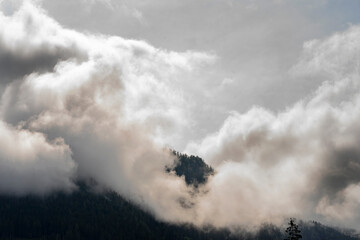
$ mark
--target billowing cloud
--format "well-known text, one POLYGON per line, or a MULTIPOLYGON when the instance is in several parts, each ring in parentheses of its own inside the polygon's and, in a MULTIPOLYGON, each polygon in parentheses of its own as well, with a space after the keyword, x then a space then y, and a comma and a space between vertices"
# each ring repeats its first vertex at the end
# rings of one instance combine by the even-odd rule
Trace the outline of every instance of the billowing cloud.
POLYGON ((177 91, 175 86, 181 84, 183 74, 192 72, 215 59, 212 55, 190 51, 181 53, 157 49, 142 41, 128 40, 118 37, 84 34, 64 28, 50 18, 36 5, 26 1, 17 12, 9 16, 1 15, 1 49, 4 53, 1 58, 2 63, 0 74, 2 80, 1 117, 5 131, 7 129, 9 137, 0 139, 12 146, 10 153, 4 150, 0 155, 0 159, 4 159, 4 171, 14 168, 17 170, 1 175, 2 182, 8 184, 2 190, 19 194, 34 193, 45 193, 59 189, 71 190, 75 179, 93 179, 101 186, 115 190, 127 198, 143 206, 160 218, 173 221, 190 221, 191 217, 181 206, 178 200, 190 198, 190 191, 182 179, 169 174, 164 171, 166 165, 172 164, 174 159, 164 148, 164 143, 170 139, 177 139, 180 132, 187 128, 188 120, 186 105, 187 100, 177 91), (25 165, 12 152, 16 152, 17 147, 21 156, 29 152, 25 165), (43 184, 36 184, 43 180, 43 184))
POLYGON ((31 13, 31 9, 35 7, 30 4, 26 4, 23 9, 17 12, 10 18, 2 14, 0 17, 0 32, 1 36, 0 43, 0 53, 1 51, 0 62, 1 84, 5 84, 32 72, 44 72, 52 70, 58 61, 74 58, 79 59, 86 58, 86 53, 78 46, 76 46, 77 42, 70 39, 71 35, 67 34, 67 38, 57 39, 60 29, 56 27, 57 23, 50 19, 46 18, 42 11, 38 10, 41 15, 35 16, 31 13))
POLYGON ((71 151, 68 145, 64 143, 63 139, 58 138, 48 142, 43 134, 15 128, 8 125, 0 120, 0 177, 0 193, 5 194, 12 194, 21 195, 29 193, 41 194, 46 194, 55 190, 63 190, 68 191, 74 189, 73 179, 76 169, 76 164, 71 157, 71 151))
MULTIPOLYGON (((213 55, 194 51, 176 52, 156 48, 145 42, 116 37, 79 32, 65 28, 52 19, 36 4, 26 2, 14 14, 7 16, 0 13, 0 85, 1 89, 0 120, 1 142, 7 143, 0 147, 0 169, 1 192, 21 194, 34 193, 44 194, 59 189, 72 191, 75 179, 93 179, 102 187, 110 188, 152 212, 157 218, 173 222, 190 222, 200 226, 210 224, 217 227, 242 226, 254 227, 264 222, 281 223, 285 217, 294 216, 306 219, 315 219, 360 228, 357 224, 360 217, 355 213, 358 208, 360 158, 359 143, 360 137, 359 50, 359 27, 354 27, 323 40, 315 40, 305 43, 304 52, 299 61, 289 72, 293 77, 322 82, 317 91, 278 114, 257 105, 244 113, 232 112, 218 131, 200 140, 188 142, 187 151, 204 157, 216 170, 216 174, 210 178, 208 183, 196 193, 179 178, 165 172, 164 168, 175 160, 163 147, 167 144, 172 145, 190 135, 184 134, 202 123, 194 123, 191 113, 202 107, 190 97, 206 88, 206 82, 194 80, 201 70, 217 58, 213 55), (182 208, 184 201, 192 208, 182 208)), ((232 86, 232 81, 223 82, 232 86)))
POLYGON ((213 202, 211 211, 218 213, 226 221, 247 223, 252 222, 273 221, 291 215, 309 219, 324 219, 330 222, 339 224, 338 219, 342 220, 344 225, 360 228, 357 224, 359 217, 354 210, 358 208, 357 194, 360 183, 360 128, 359 121, 360 117, 359 48, 360 27, 355 26, 342 33, 338 33, 325 40, 314 40, 304 44, 304 53, 299 63, 291 69, 291 73, 300 77, 310 76, 324 80, 315 93, 293 105, 284 111, 275 113, 260 107, 255 107, 242 114, 234 112, 227 118, 220 130, 197 142, 193 142, 188 145, 188 151, 204 156, 210 164, 217 167, 219 173, 213 178, 208 187, 217 193, 207 195, 205 202, 213 202), (239 209, 238 213, 233 209, 239 209))

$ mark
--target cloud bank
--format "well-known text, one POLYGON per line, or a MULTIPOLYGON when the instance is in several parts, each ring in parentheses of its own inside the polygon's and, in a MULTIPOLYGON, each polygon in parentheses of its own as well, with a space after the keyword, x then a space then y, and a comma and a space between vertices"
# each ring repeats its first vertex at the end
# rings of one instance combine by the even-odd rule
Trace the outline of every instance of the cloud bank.
POLYGON ((75 179, 93 179, 103 187, 110 188, 150 211, 159 219, 174 222, 190 222, 200 226, 210 224, 217 227, 256 226, 264 222, 282 223, 284 218, 294 216, 305 219, 316 219, 359 229, 360 159, 360 94, 359 77, 360 55, 359 48, 360 26, 355 26, 322 40, 305 42, 303 54, 289 72, 292 77, 320 83, 317 91, 281 112, 275 113, 258 106, 244 113, 232 112, 218 131, 202 139, 189 142, 185 151, 201 155, 218 172, 199 193, 194 195, 191 188, 186 186, 183 180, 165 172, 164 168, 175 159, 164 149, 165 145, 178 141, 194 126, 191 112, 202 107, 192 102, 185 91, 192 83, 198 91, 207 86, 198 86, 190 81, 189 75, 198 73, 216 60, 214 55, 194 51, 174 52, 156 48, 143 41, 130 40, 119 37, 83 33, 64 28, 52 19, 36 4, 26 2, 10 16, 0 13, 0 192, 20 195, 29 194, 46 194, 56 190, 73 191, 75 179), (194 207, 183 209, 182 203, 190 203, 194 207))
POLYGON ((359 172, 360 168, 360 127, 359 123, 360 115, 359 68, 360 56, 358 39, 360 35, 360 27, 354 26, 344 32, 336 34, 326 39, 309 41, 304 44, 304 52, 299 61, 291 70, 291 75, 309 80, 323 81, 317 91, 282 112, 275 113, 260 107, 255 107, 244 113, 232 112, 218 132, 209 135, 201 141, 189 143, 187 151, 194 152, 205 157, 210 164, 217 167, 219 172, 210 183, 209 187, 215 195, 208 194, 206 202, 212 202, 211 206, 218 206, 210 210, 224 216, 224 220, 230 222, 244 222, 275 221, 278 217, 291 215, 309 219, 316 219, 358 228, 359 217, 356 213, 360 207, 358 198, 360 182, 359 172), (239 209, 238 215, 226 215, 232 209, 239 209), (229 211, 221 211, 228 207, 229 211))
POLYGON ((11 16, 0 15, 2 65, 0 74, 2 91, 0 111, 2 136, 1 141, 5 143, 0 149, 1 177, 1 191, 19 194, 36 193, 45 194, 58 189, 72 191, 76 179, 93 179, 103 187, 110 188, 152 212, 160 219, 175 221, 190 221, 191 215, 187 215, 178 200, 190 198, 190 190, 182 180, 165 172, 165 165, 171 165, 174 159, 168 151, 164 151, 164 142, 171 138, 176 139, 178 134, 188 125, 187 109, 182 108, 186 101, 181 93, 174 91, 183 73, 189 73, 209 62, 213 62, 214 57, 205 53, 189 52, 180 53, 157 49, 142 41, 128 40, 116 37, 86 34, 66 29, 47 16, 40 7, 27 1, 11 16))

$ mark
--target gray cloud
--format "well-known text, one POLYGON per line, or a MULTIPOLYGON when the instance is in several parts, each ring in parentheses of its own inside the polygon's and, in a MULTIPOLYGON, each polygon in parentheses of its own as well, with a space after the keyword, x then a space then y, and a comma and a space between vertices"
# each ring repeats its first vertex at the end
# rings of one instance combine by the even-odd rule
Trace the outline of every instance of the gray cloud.
POLYGON ((17 49, 18 52, 10 52, 6 46, 0 46, 0 69, 1 83, 6 84, 18 78, 33 72, 43 73, 48 71, 52 71, 53 68, 59 61, 66 60, 70 58, 78 58, 76 51, 77 49, 60 48, 56 48, 52 50, 46 48, 46 46, 39 46, 39 48, 33 52, 24 55, 23 50, 17 49))
MULTIPOLYGON (((34 72, 41 73, 51 71, 58 62, 72 58, 78 61, 85 60, 87 56, 85 51, 75 42, 64 39, 61 42, 51 38, 57 36, 57 32, 56 23, 52 21, 44 21, 44 18, 35 17, 24 9, 17 11, 10 19, 2 14, 0 24, 0 34, 3 35, 0 42, 0 80, 2 84, 6 84, 18 78, 22 78, 23 76, 34 72), (50 38, 44 38, 44 35, 50 38), (38 27, 43 24, 42 28, 38 27)), ((33 8, 30 4, 26 8, 33 8)))

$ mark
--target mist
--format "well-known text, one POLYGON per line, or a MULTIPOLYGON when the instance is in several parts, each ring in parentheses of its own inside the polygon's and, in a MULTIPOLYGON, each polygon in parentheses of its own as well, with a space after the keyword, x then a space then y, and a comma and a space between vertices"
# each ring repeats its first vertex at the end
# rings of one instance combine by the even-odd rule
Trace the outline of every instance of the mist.
POLYGON ((256 228, 264 223, 282 224, 287 217, 296 217, 306 220, 320 220, 333 225, 359 229, 360 183, 360 88, 359 84, 360 54, 360 26, 354 26, 325 38, 305 42, 299 60, 285 71, 290 81, 312 81, 319 83, 316 91, 277 112, 261 106, 254 106, 245 112, 231 111, 218 130, 195 139, 186 139, 186 132, 203 123, 191 115, 203 107, 191 98, 196 91, 206 91, 207 84, 192 77, 207 73, 220 58, 214 53, 192 50, 181 52, 158 48, 144 41, 74 30, 64 27, 49 16, 39 3, 26 1, 10 15, 0 11, 0 193, 22 195, 30 194, 45 195, 59 190, 67 192, 76 191, 76 180, 95 180, 100 187, 111 189, 150 212, 159 220, 175 223, 192 223, 197 226, 256 228), (216 173, 197 193, 180 178, 165 171, 165 167, 172 164, 175 159, 166 148, 185 142, 185 149, 176 149, 203 157, 206 162, 215 168, 216 173), (184 208, 180 202, 191 202, 192 208, 184 208))

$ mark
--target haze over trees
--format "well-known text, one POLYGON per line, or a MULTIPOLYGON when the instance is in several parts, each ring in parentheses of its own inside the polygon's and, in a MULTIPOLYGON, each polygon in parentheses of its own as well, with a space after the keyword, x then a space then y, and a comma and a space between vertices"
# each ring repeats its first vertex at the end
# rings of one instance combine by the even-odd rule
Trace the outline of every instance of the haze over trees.
POLYGON ((332 226, 342 226, 360 231, 360 123, 360 1, 325 1, 225 0, 157 1, 77 0, 70 1, 0 0, 0 239, 221 239, 276 240, 301 237, 312 240, 357 239, 356 232, 329 227, 308 221, 315 219, 332 226), (287 232, 287 217, 296 216, 297 220, 287 232), (166 145, 193 155, 168 151, 166 145), (206 162, 195 155, 206 158, 206 162))
MULTIPOLYGON (((108 190, 96 192, 91 182, 77 182, 78 190, 69 194, 58 192, 42 197, 30 195, 19 197, 4 195, 0 196, 0 239, 29 240, 52 239, 61 240, 82 239, 87 240, 98 239, 102 240, 123 239, 137 239, 206 240, 210 239, 215 240, 265 240, 282 239, 287 236, 281 228, 270 224, 264 224, 255 232, 249 232, 244 229, 215 229, 210 226, 199 229, 189 224, 177 225, 158 221, 145 209, 133 204, 115 192, 108 190)), ((205 184, 209 175, 214 174, 214 170, 204 162, 201 158, 174 152, 178 159, 172 167, 164 170, 169 172, 174 171, 179 177, 183 177, 187 184, 191 185, 195 188, 201 184, 205 184)), ((359 240, 354 236, 350 236, 338 230, 324 226, 318 223, 309 223, 299 222, 303 231, 304 239, 311 240, 325 239, 330 240, 359 240)), ((299 229, 292 218, 286 233, 288 234, 287 240, 297 240, 299 229)))

